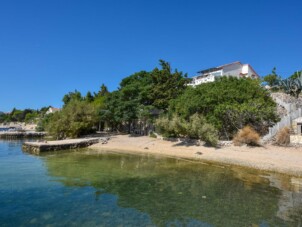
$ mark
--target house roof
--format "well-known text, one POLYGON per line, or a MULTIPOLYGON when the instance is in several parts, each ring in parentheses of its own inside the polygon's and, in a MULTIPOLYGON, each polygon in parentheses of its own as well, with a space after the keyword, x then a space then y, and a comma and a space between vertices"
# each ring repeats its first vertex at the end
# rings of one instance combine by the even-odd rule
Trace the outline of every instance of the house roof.
POLYGON ((196 73, 200 73, 202 74, 212 72, 219 70, 220 70, 225 67, 231 65, 238 64, 242 65, 241 62, 237 61, 235 62, 234 62, 226 64, 220 66, 214 67, 199 71, 196 73))
POLYGON ((260 77, 253 68, 250 64, 243 64, 239 61, 235 61, 237 62, 234 62, 226 64, 220 66, 214 67, 199 71, 196 73, 203 74, 204 74, 212 72, 223 69, 225 67, 232 65, 238 64, 242 66, 244 65, 248 65, 249 67, 259 79, 260 77))
POLYGON ((50 107, 49 108, 47 111, 49 112, 50 111, 56 112, 62 110, 60 108, 50 107))
POLYGON ((222 69, 218 67, 214 67, 212 68, 211 68, 199 71, 197 73, 203 74, 212 72, 222 69))
POLYGON ((218 67, 218 68, 222 68, 230 65, 238 64, 242 65, 243 64, 239 61, 235 61, 237 62, 234 62, 226 64, 219 66, 218 67))
POLYGON ((50 109, 55 110, 60 110, 60 108, 50 107, 50 109))

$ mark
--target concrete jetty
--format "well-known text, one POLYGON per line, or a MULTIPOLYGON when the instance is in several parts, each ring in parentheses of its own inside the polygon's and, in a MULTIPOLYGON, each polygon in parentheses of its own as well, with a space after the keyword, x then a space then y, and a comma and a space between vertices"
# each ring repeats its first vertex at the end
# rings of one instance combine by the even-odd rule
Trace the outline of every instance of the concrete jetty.
POLYGON ((4 132, 0 132, 0 138, 3 139, 16 139, 29 138, 42 137, 46 135, 46 133, 44 132, 26 131, 2 131, 4 132))
POLYGON ((105 139, 97 138, 83 138, 81 139, 71 139, 65 140, 51 141, 31 142, 24 142, 22 146, 22 150, 31 153, 35 154, 39 154, 41 152, 51 151, 64 150, 80 148, 87 147, 93 144, 98 143, 103 141, 105 139))

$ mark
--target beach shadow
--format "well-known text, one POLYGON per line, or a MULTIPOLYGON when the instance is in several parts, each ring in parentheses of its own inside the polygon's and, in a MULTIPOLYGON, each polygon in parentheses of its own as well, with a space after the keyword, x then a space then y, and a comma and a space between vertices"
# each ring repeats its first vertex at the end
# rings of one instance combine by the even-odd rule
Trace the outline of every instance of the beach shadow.
POLYGON ((181 141, 184 139, 174 138, 163 138, 164 141, 175 142, 181 141))
MULTIPOLYGON (((200 146, 200 142, 196 141, 179 141, 178 143, 173 145, 173 147, 178 147, 183 146, 187 147, 194 146, 200 146)), ((174 141, 170 141, 173 142, 177 142, 178 140, 174 141)))
POLYGON ((215 150, 219 150, 223 148, 223 146, 218 144, 215 148, 213 145, 206 143, 205 142, 194 139, 180 139, 170 138, 172 139, 168 139, 168 141, 175 142, 179 142, 171 146, 176 147, 194 147, 192 146, 197 147, 203 148, 201 147, 210 148, 214 148, 215 150))
POLYGON ((144 137, 148 135, 135 134, 129 134, 128 137, 144 137))
POLYGON ((110 137, 114 135, 118 135, 116 134, 118 133, 112 132, 98 131, 98 132, 90 134, 88 134, 80 137, 83 138, 91 138, 106 137, 110 137))

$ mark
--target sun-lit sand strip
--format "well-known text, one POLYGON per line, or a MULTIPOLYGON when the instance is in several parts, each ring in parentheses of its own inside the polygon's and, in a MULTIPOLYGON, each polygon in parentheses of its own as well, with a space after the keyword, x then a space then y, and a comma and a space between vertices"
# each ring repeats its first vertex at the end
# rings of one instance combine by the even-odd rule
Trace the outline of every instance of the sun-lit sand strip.
POLYGON ((108 143, 104 144, 100 143, 92 145, 91 148, 101 152, 104 151, 116 151, 130 153, 143 153, 168 156, 179 158, 184 158, 192 160, 196 160, 221 163, 224 164, 241 166, 264 170, 298 176, 302 177, 302 147, 279 147, 271 145, 267 145, 263 147, 249 147, 245 146, 241 147, 232 146, 228 146, 221 148, 216 148, 203 146, 189 145, 182 142, 174 142, 157 139, 144 136, 140 137, 133 137, 126 135, 115 135, 117 136, 112 136, 108 143))

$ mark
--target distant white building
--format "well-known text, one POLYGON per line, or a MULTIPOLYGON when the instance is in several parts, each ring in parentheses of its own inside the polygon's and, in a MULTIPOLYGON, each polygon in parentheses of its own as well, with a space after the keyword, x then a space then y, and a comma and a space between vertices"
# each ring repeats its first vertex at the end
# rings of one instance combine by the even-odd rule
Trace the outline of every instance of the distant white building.
POLYGON ((239 62, 235 62, 228 64, 222 65, 217 67, 211 68, 205 70, 199 71, 199 75, 192 77, 192 80, 190 84, 187 85, 194 86, 204 83, 210 82, 214 82, 216 78, 218 78, 224 76, 231 76, 239 78, 260 78, 259 76, 251 66, 252 65, 246 64, 242 64, 242 63, 238 61, 239 62))
POLYGON ((48 114, 57 112, 61 110, 60 108, 50 107, 49 108, 45 114, 47 115, 48 114))

